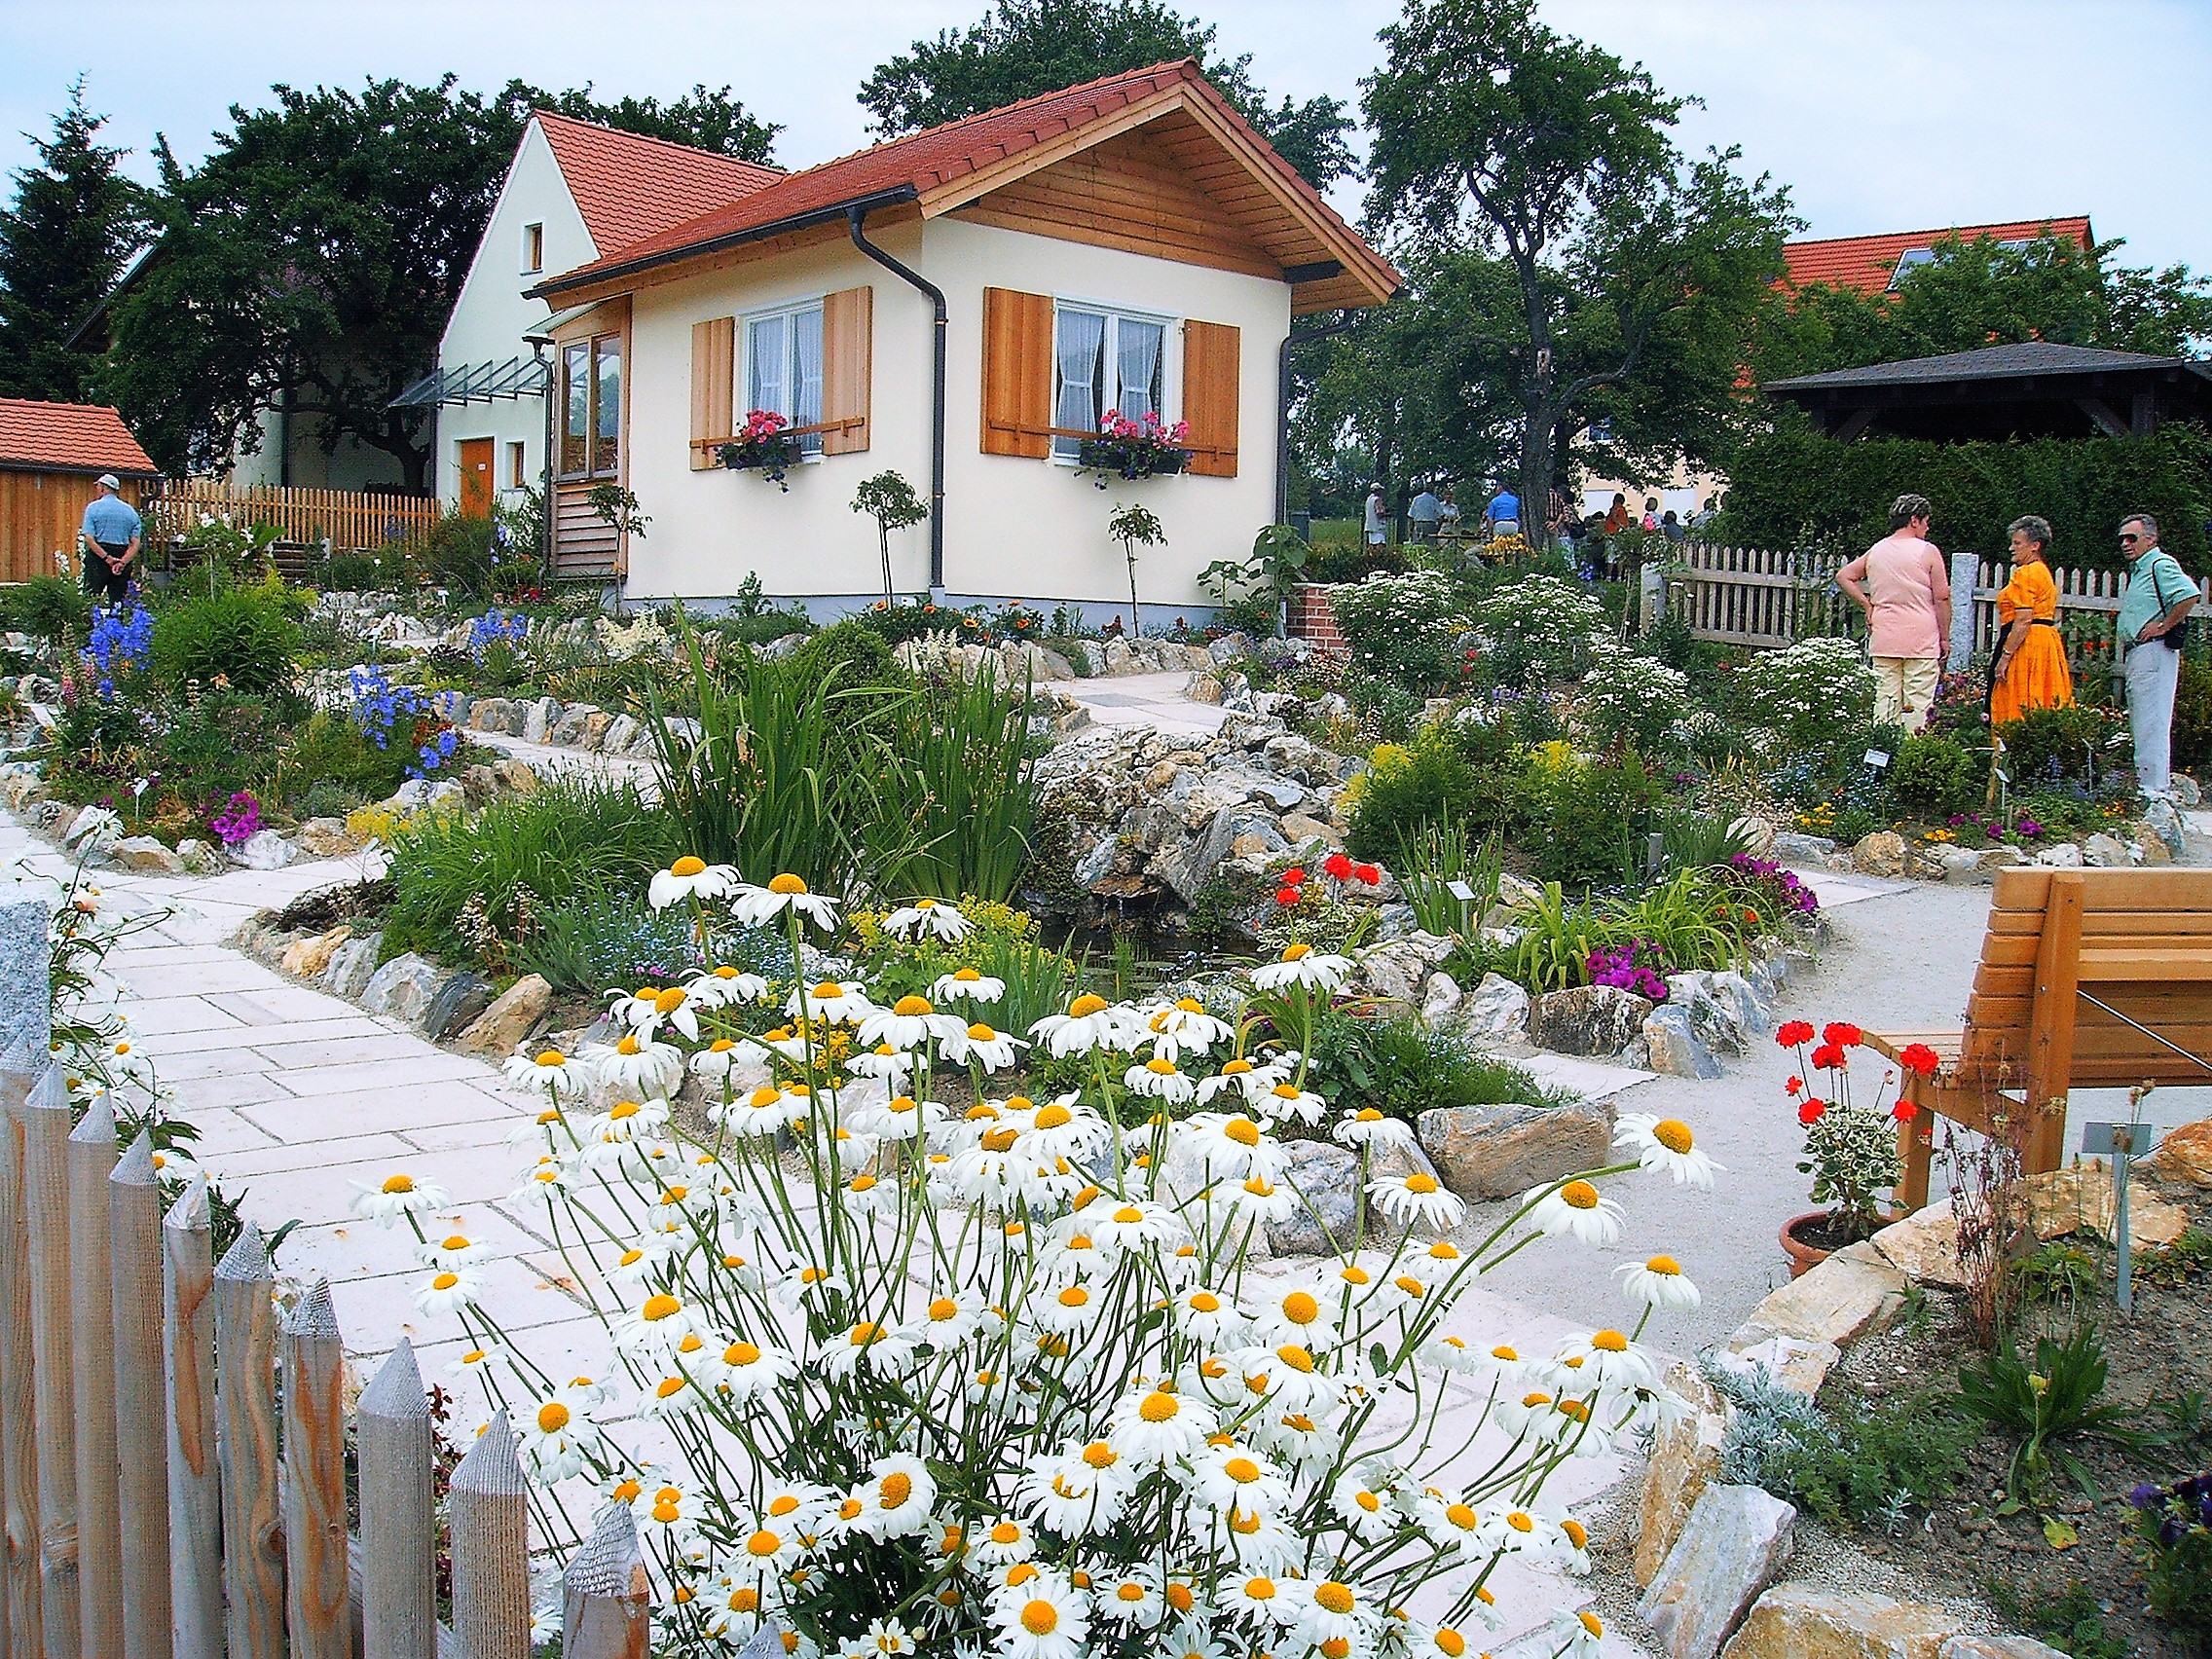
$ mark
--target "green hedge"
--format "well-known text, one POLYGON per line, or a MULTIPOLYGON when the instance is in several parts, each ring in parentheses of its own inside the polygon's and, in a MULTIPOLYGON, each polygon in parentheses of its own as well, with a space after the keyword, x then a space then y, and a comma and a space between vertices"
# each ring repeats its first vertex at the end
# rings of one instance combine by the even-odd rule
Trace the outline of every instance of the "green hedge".
POLYGON ((2116 530, 2123 513, 2146 509, 2158 517, 2163 544, 2194 573, 2207 568, 2206 517, 2212 510, 2212 437, 2195 425, 2172 425, 2148 438, 2042 439, 2016 442, 1944 444, 1895 437, 1838 443, 1787 421, 1779 430, 1747 443, 1733 468, 1722 511, 1709 535, 1714 541, 1768 549, 1822 545, 1856 552, 1888 533, 1888 506, 1901 493, 1925 494, 1935 506, 1933 539, 1946 550, 1970 549, 1991 560, 2005 556, 2007 524, 2022 514, 2040 514, 2054 526, 2050 563, 2063 570, 2120 568, 2116 530))

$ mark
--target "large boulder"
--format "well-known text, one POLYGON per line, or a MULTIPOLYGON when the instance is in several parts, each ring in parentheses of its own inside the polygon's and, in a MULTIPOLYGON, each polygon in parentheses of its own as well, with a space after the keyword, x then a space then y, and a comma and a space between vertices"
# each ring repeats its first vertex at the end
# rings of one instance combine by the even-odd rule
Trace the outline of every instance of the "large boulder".
POLYGON ((1296 1140, 1284 1143, 1286 1161, 1282 1182, 1301 1196, 1301 1206, 1281 1223, 1270 1224, 1267 1231, 1271 1248, 1278 1254, 1325 1254, 1351 1250, 1357 1238, 1360 1197, 1357 1157, 1347 1149, 1323 1141, 1296 1140))
POLYGON ((1804 1274, 1765 1297, 1751 1313, 1748 1324, 1783 1336, 1842 1346, 1870 1329, 1887 1325, 1902 1306, 1907 1286, 1906 1276, 1867 1242, 1839 1249, 1804 1274))
POLYGON ((1901 878, 1907 874, 1907 848, 1902 836, 1893 830, 1876 830, 1862 838, 1851 850, 1851 866, 1856 872, 1885 878, 1901 878))
POLYGON ((1794 1544, 1795 1507, 1753 1485, 1708 1485, 1697 1499, 1688 1522, 1639 1604, 1639 1611, 1672 1659, 1714 1659, 1760 1595, 1787 1565, 1794 1544))
POLYGON ((1416 930, 1390 942, 1370 948, 1361 955, 1353 982, 1377 998, 1419 1007, 1422 985, 1428 975, 1452 954, 1456 941, 1416 930))
POLYGON ((2117 837, 2105 832, 2096 832, 2087 836, 2081 844, 2083 861, 2087 866, 2103 868, 2130 867, 2134 862, 2129 848, 2117 837))
POLYGON ((487 1009, 492 997, 490 981, 472 971, 463 970, 454 974, 437 986, 423 1011, 418 1022, 424 1035, 435 1040, 467 1023, 487 1009))
POLYGON ((1531 1001, 1527 988, 1495 973, 1487 973, 1479 985, 1462 999, 1456 1012, 1458 1026, 1476 1041, 1496 1043, 1518 1043, 1528 1036, 1531 1001))
POLYGON ((1966 1286, 1966 1272, 1957 1255, 1958 1226, 1950 1198, 1928 1205, 1878 1232, 1870 1241, 1882 1257, 1916 1282, 1956 1289, 1966 1286))
POLYGON ((122 869, 148 874, 182 874, 186 866, 179 856, 157 838, 142 835, 121 839, 110 851, 110 859, 122 869))
POLYGON ((299 857, 299 847, 274 829, 262 829, 229 851, 230 860, 243 867, 260 870, 273 870, 284 867, 299 857))
POLYGON ((284 949, 278 964, 283 972, 296 977, 314 979, 321 977, 337 951, 351 938, 352 930, 349 925, 341 924, 322 934, 296 940, 284 949))
POLYGON ((1613 1115, 1609 1105, 1585 1102, 1559 1108, 1528 1105, 1448 1106, 1423 1111, 1416 1122, 1419 1140, 1444 1184, 1461 1197, 1481 1200, 1509 1197, 1606 1163, 1612 1147, 1613 1115))
POLYGON ((1643 1023, 1656 1007, 1651 1001, 1614 986, 1584 986, 1547 993, 1531 1000, 1530 1015, 1530 1038, 1536 1046, 1564 1053, 1592 1056, 1613 1056, 1641 1036, 1643 1023))
MULTIPOLYGON (((2117 1201, 2110 1169, 2104 1161, 2093 1159, 2025 1178, 2021 1184, 2038 1236, 2046 1240, 2077 1233, 2093 1233, 2111 1243, 2117 1241, 2117 1201)), ((2188 1228, 2188 1212, 2138 1187, 2130 1191, 2128 1232, 2134 1250, 2172 1244, 2188 1228)))
POLYGON ((445 969, 411 951, 377 968, 360 993, 361 1005, 373 1014, 385 1014, 411 1024, 418 1023, 447 977, 445 969))
POLYGON ((1671 1002, 1654 1010, 1642 1022, 1641 1033, 1648 1069, 1663 1075, 1699 1079, 1714 1079, 1722 1075, 1722 1067, 1696 1033, 1688 1011, 1671 1002))
POLYGON ((1656 1427, 1641 1496, 1632 1567, 1638 1585, 1649 1585, 1675 1545, 1706 1487, 1717 1480, 1729 1419, 1728 1405, 1693 1365, 1677 1360, 1664 1379, 1666 1386, 1691 1409, 1656 1427))
POLYGON ((463 1051, 502 1058, 516 1051, 550 1009, 553 992, 548 980, 533 973, 515 981, 460 1033, 455 1046, 463 1051))
POLYGON ((2212 1188, 2212 1117, 2183 1124, 2165 1135, 2146 1166, 2166 1179, 2186 1182, 2200 1188, 2212 1188))
POLYGON ((1794 1582, 1777 1585, 1760 1597, 1721 1654, 1721 1659, 1941 1659, 1946 1642, 1961 1631, 1961 1617, 1939 1606, 1899 1603, 1879 1594, 1829 1590, 1794 1582))
POLYGON ((306 821, 299 830, 299 844, 310 856, 317 858, 343 857, 359 849, 362 841, 348 831, 344 818, 319 817, 306 821))

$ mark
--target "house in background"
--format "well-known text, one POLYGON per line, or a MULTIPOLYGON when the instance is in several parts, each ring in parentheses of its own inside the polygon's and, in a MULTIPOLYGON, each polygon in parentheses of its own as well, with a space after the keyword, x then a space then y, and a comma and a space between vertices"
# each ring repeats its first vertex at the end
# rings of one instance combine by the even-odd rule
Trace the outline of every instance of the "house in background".
MULTIPOLYGON (((779 169, 539 111, 528 123, 440 343, 437 370, 396 399, 436 410, 435 488, 442 500, 472 516, 487 516, 503 493, 543 484, 548 418, 547 307, 526 293, 547 276, 602 258, 671 226, 737 200, 786 176, 779 169)), ((617 388, 610 379, 605 394, 610 419, 617 388)))
MULTIPOLYGON (((1398 276, 1185 60, 1122 74, 910 135, 742 192, 727 203, 571 267, 547 248, 548 276, 530 291, 552 307, 557 441, 552 513, 557 572, 607 579, 631 599, 722 600, 756 572, 766 592, 833 613, 869 605, 883 589, 874 526, 850 507, 859 483, 889 468, 905 475, 935 511, 895 549, 894 586, 951 599, 1126 606, 1126 566, 1105 524, 1117 503, 1143 501, 1165 525, 1166 545, 1143 552, 1137 576, 1149 622, 1206 607, 1197 572, 1215 559, 1246 557, 1257 529, 1274 520, 1282 450, 1281 355, 1295 314, 1386 302, 1398 276), (1101 480, 1077 468, 1077 449, 1114 412, 1188 423, 1189 475, 1101 480), (780 487, 757 472, 725 470, 717 453, 757 408, 788 417, 803 453, 780 487), (587 505, 601 483, 629 489, 651 523, 645 535, 618 534, 587 505)), ((514 258, 514 217, 501 204, 478 265, 514 258)))
POLYGON ((148 490, 160 478, 159 469, 132 436, 115 408, 0 397, 0 582, 18 582, 36 575, 63 573, 55 554, 66 553, 68 573, 79 571, 78 535, 85 508, 96 494, 96 480, 102 473, 114 473, 122 483, 121 496, 134 506, 142 507, 148 490))

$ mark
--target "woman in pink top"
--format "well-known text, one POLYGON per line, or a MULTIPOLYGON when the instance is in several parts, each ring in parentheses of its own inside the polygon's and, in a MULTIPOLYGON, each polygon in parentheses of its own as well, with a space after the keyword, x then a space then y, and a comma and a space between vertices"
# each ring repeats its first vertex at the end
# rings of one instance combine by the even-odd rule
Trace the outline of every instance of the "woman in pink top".
POLYGON ((1870 653, 1876 676, 1875 720, 1882 724, 1899 723, 1915 732, 1924 725, 1936 691, 1942 656, 1951 622, 1951 594, 1943 556, 1927 538, 1933 507, 1926 498, 1908 494, 1898 498, 1891 512, 1892 534, 1837 571, 1837 584, 1868 616, 1870 653))

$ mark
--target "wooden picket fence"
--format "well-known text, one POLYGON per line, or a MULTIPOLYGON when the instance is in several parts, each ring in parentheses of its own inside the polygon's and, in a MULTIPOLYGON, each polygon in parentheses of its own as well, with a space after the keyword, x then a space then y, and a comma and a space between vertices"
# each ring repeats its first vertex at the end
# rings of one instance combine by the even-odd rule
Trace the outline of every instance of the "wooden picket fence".
MULTIPOLYGON (((212 1257, 207 1192, 197 1183, 165 1212, 151 1144, 143 1134, 125 1151, 104 1098, 72 1126, 68 1088, 40 1041, 20 1043, 0 1059, 0 1508, 5 1517, 0 1659, 528 1659, 533 1649, 525 1478, 503 1412, 468 1450, 450 1478, 451 1625, 437 1619, 433 1428, 416 1356, 401 1339, 354 1405, 359 1527, 349 1530, 345 1353, 327 1284, 317 1280, 281 1312, 263 1236, 249 1225, 218 1264, 212 1257)), ((563 1652, 574 1659, 642 1659, 647 1650, 650 1587, 630 1508, 610 1501, 567 1567, 563 1652)))
POLYGON ((445 510, 438 499, 392 494, 274 486, 234 486, 211 478, 164 480, 142 508, 153 540, 179 538, 207 516, 226 517, 242 529, 264 524, 276 526, 282 541, 317 545, 327 539, 334 550, 379 553, 400 547, 424 548, 445 510))

